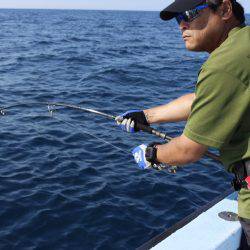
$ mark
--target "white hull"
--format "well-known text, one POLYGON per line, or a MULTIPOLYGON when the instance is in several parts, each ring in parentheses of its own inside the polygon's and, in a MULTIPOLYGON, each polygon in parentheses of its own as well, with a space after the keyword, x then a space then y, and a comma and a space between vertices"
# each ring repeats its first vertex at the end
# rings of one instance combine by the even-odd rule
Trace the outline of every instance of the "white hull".
POLYGON ((229 212, 237 213, 238 208, 237 199, 238 193, 234 192, 211 207, 203 211, 200 211, 193 219, 179 228, 175 225, 173 230, 167 231, 161 235, 155 238, 138 249, 168 250, 231 250, 235 250, 239 247, 241 235, 241 227, 239 221, 229 221, 219 217, 219 213, 226 211, 229 212), (163 239, 164 235, 168 237, 163 239))

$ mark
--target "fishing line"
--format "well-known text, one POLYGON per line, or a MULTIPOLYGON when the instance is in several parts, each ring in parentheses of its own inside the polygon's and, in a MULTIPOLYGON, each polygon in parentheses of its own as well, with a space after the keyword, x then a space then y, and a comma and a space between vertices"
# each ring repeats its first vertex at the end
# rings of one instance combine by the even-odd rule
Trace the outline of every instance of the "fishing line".
POLYGON ((67 121, 66 121, 54 116, 53 111, 54 110, 49 109, 49 107, 48 106, 49 111, 50 115, 50 117, 60 122, 64 123, 73 128, 75 128, 83 133, 88 135, 102 142, 107 145, 109 145, 116 149, 116 150, 120 151, 124 153, 125 152, 129 154, 132 153, 119 147, 107 141, 100 137, 90 133, 91 132, 85 131, 87 130, 82 129, 82 125, 80 130, 76 125, 75 125, 67 121))
MULTIPOLYGON (((51 118, 53 118, 56 120, 66 124, 67 125, 71 127, 75 128, 85 134, 89 135, 98 140, 106 144, 111 146, 119 151, 120 151, 123 153, 125 152, 131 155, 131 152, 127 150, 125 150, 103 139, 84 130, 80 129, 75 125, 69 122, 58 118, 53 115, 53 111, 49 110, 49 111, 51 118)), ((156 166, 153 167, 154 169, 159 171, 162 170, 166 170, 170 173, 173 174, 177 173, 175 172, 181 167, 179 166, 172 166, 162 163, 161 163, 156 166)), ((49 109, 49 105, 48 108, 49 109)))

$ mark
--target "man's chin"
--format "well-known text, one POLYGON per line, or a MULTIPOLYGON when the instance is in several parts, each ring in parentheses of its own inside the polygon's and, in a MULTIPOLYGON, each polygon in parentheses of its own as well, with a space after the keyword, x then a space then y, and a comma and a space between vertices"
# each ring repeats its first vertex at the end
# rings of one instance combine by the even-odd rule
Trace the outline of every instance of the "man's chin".
POLYGON ((204 51, 200 48, 198 47, 200 46, 196 46, 195 44, 192 44, 188 42, 186 42, 185 45, 187 50, 197 52, 204 51))

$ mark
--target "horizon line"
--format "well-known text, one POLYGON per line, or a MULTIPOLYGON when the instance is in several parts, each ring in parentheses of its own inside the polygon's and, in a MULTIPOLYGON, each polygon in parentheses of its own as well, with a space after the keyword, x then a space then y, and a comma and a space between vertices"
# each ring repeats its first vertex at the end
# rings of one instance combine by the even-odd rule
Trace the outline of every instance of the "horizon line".
MULTIPOLYGON (((33 7, 29 8, 14 7, 16 8, 10 7, 0 7, 0 10, 71 10, 80 11, 84 10, 89 11, 123 11, 140 12, 159 12, 162 10, 150 10, 146 9, 142 10, 130 9, 103 9, 81 8, 31 8, 33 7)), ((245 12, 245 14, 250 14, 250 12, 245 12)))
POLYGON ((153 12, 159 12, 162 10, 150 10, 144 9, 146 10, 127 9, 99 9, 77 8, 31 8, 20 8, 4 7, 0 7, 0 10, 82 10, 99 11, 136 11, 153 12))

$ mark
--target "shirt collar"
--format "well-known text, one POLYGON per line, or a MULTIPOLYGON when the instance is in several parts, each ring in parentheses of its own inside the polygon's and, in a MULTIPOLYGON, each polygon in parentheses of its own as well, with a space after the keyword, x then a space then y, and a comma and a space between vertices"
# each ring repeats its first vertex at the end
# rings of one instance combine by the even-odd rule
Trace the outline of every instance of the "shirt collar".
POLYGON ((246 26, 245 24, 241 24, 241 25, 234 28, 228 33, 228 37, 232 36, 234 34, 242 28, 246 26))

